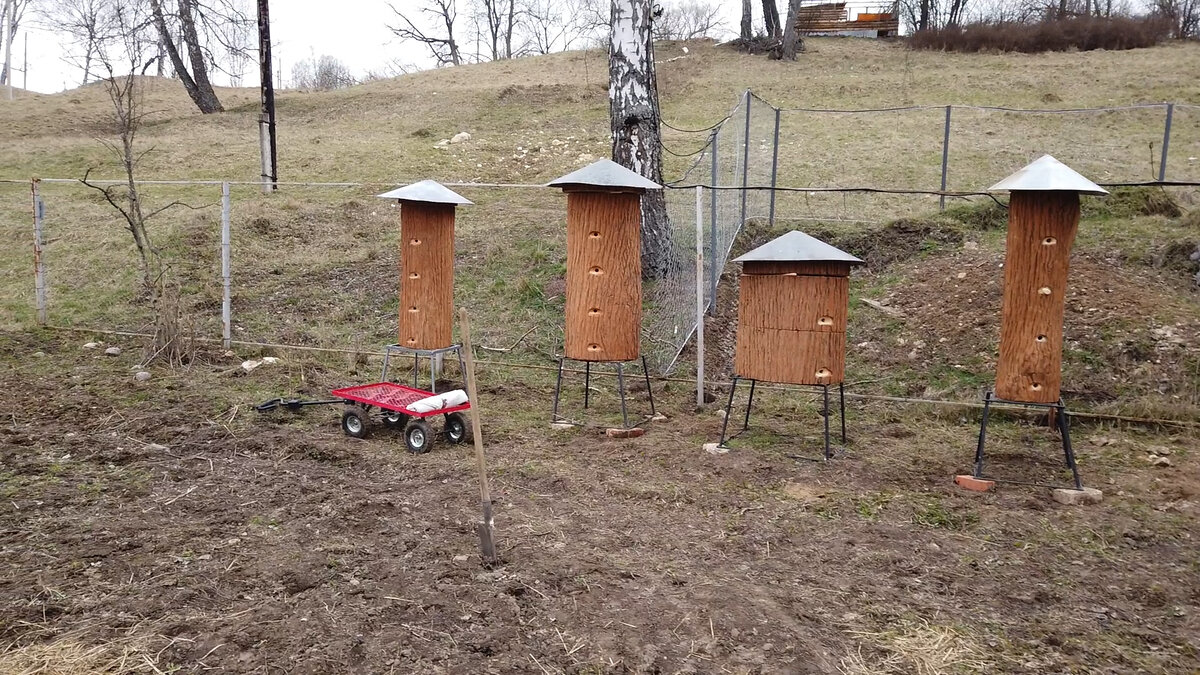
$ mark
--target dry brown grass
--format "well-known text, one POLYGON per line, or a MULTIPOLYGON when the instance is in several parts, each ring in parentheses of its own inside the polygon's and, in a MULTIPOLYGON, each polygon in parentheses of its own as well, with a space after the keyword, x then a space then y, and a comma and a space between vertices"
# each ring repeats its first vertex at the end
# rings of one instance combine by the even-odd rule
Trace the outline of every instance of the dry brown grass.
POLYGON ((984 671, 988 664, 974 638, 962 630, 947 626, 931 624, 927 621, 900 620, 887 630, 879 632, 847 631, 851 635, 873 647, 871 655, 864 654, 861 647, 846 654, 839 663, 839 670, 844 675, 879 675, 895 673, 911 673, 917 675, 947 675, 953 673, 984 671))

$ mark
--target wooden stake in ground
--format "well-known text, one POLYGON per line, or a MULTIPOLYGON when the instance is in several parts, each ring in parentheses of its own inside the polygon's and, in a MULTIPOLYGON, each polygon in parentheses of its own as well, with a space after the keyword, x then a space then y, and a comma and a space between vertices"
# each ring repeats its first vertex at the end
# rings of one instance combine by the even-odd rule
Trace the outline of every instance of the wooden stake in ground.
POLYGON ((466 371, 465 375, 467 391, 470 404, 469 413, 474 442, 476 462, 479 476, 480 494, 482 510, 482 521, 476 526, 480 538, 481 556, 485 566, 494 564, 499 561, 496 555, 493 534, 494 527, 489 485, 486 468, 486 463, 480 427, 480 416, 472 348, 471 344, 468 313, 465 307, 459 310, 461 340, 466 371))

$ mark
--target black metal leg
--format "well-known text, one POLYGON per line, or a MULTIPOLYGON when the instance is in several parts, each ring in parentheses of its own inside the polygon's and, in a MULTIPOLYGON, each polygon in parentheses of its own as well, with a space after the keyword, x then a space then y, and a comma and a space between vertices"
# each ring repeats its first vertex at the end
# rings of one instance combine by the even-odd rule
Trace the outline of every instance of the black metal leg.
POLYGON ((732 405, 739 378, 735 376, 732 381, 728 403, 726 409, 726 413, 723 420, 722 427, 721 438, 718 446, 723 448, 726 441, 726 436, 728 424, 728 421, 732 411, 732 405))
POLYGON ((1066 409, 1061 403, 1058 409, 1059 421, 1059 426, 1062 437, 1063 448, 1067 464, 1072 471, 1074 484, 1076 490, 1082 490, 1083 488, 1071 442, 1069 428, 1070 430, 1069 414, 1066 409))
POLYGON ((984 456, 984 450, 986 438, 986 433, 992 397, 992 392, 985 393, 984 405, 978 442, 975 458, 973 476, 981 479, 982 475, 984 456))
POLYGON ((588 409, 590 400, 590 361, 585 361, 585 373, 584 410, 588 409))
POLYGON ((841 441, 844 446, 847 442, 846 431, 845 402, 844 383, 840 382, 839 385, 840 422, 841 426, 841 441))
POLYGON ((419 357, 414 353, 413 379, 413 387, 418 389, 419 367, 419 357))
POLYGON ((385 355, 382 368, 380 380, 382 382, 387 382, 387 374, 389 366, 390 354, 390 349, 385 348, 385 355))
POLYGON ((468 376, 463 355, 461 345, 455 349, 458 356, 460 367, 460 372, 463 382, 464 389, 469 390, 469 384, 467 381, 468 376))
POLYGON ((623 376, 623 364, 619 362, 616 365, 619 393, 623 423, 623 428, 630 428, 628 421, 626 402, 625 388, 623 376))
POLYGON ((642 359, 643 372, 646 384, 650 404, 651 414, 652 417, 657 416, 653 393, 647 365, 646 357, 643 354, 642 359))
POLYGON ((830 444, 830 438, 829 419, 830 415, 829 398, 829 388, 827 384, 822 386, 823 392, 823 408, 824 430, 824 457, 826 461, 831 457, 830 444))
POLYGON ((751 379, 751 386, 744 420, 743 431, 748 429, 753 402, 757 379, 751 379))
POLYGON ((558 410, 559 408, 562 380, 563 372, 564 358, 560 358, 558 364, 556 384, 554 397, 552 417, 552 422, 559 422, 558 410))

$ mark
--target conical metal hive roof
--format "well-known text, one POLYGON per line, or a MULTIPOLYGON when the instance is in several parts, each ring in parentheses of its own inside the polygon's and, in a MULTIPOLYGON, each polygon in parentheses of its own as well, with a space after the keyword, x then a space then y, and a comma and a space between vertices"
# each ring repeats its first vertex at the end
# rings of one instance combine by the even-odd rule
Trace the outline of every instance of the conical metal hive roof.
POLYGON ((412 184, 394 189, 376 196, 381 198, 405 201, 457 205, 470 205, 474 203, 433 180, 424 180, 412 184))
POLYGON ((797 230, 793 230, 737 258, 732 262, 841 262, 853 265, 863 264, 862 260, 839 249, 797 230))
POLYGON ((591 187, 636 189, 640 190, 661 189, 662 186, 608 159, 603 159, 547 183, 547 187, 591 187))
POLYGON ((1004 191, 1072 191, 1084 194, 1104 195, 1108 192, 1061 162, 1047 154, 1031 163, 989 188, 989 192, 1004 191))

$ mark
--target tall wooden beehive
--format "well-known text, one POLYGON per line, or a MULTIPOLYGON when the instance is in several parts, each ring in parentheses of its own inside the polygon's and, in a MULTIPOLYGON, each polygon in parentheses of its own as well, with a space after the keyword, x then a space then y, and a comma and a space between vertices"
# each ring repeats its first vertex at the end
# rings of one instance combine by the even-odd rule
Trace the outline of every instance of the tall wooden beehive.
POLYGON ((846 333, 849 291, 849 274, 852 266, 862 264, 862 260, 799 231, 792 231, 736 259, 742 266, 739 295, 739 313, 734 370, 739 377, 802 385, 830 385, 844 382, 846 333))
POLYGON ((647 189, 662 189, 659 185, 609 160, 601 160, 549 183, 553 187, 560 187, 567 195, 567 250, 564 354, 567 358, 584 361, 629 361, 639 357, 642 302, 641 289, 641 194, 647 189))
POLYGON ((1056 403, 1060 397, 1064 310, 1070 253, 1080 217, 1079 194, 1108 194, 1104 190, 1049 155, 1045 155, 992 187, 989 191, 1011 191, 1004 276, 1001 334, 995 391, 998 398, 1029 403, 1056 403))
POLYGON ((382 198, 398 200, 401 208, 399 334, 398 345, 413 349, 442 349, 452 345, 454 273, 454 230, 456 206, 472 203, 435 181, 425 180, 378 195, 382 198))

